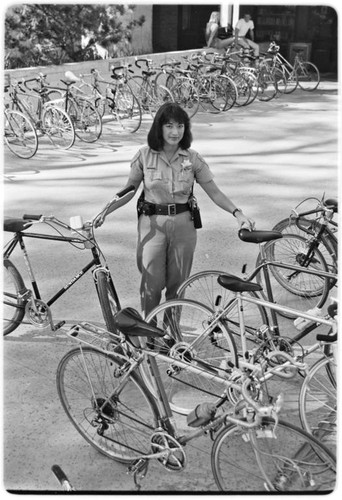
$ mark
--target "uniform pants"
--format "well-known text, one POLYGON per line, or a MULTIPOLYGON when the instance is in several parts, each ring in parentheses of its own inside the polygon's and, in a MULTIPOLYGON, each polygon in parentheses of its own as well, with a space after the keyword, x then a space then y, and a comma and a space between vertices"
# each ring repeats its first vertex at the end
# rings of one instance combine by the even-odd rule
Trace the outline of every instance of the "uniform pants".
POLYGON ((155 215, 151 216, 143 215, 139 216, 138 227, 137 264, 141 275, 140 295, 141 299, 141 309, 146 315, 160 303, 162 292, 165 288, 165 300, 175 298, 177 290, 186 278, 190 275, 197 238, 196 230, 189 212, 185 212, 174 216, 155 215))

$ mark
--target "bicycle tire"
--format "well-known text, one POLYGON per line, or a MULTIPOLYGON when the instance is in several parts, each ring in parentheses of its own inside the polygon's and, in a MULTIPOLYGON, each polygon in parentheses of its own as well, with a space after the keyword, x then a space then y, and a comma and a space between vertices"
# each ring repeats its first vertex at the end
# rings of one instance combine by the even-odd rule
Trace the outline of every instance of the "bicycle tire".
POLYGON ((18 157, 24 159, 30 159, 35 155, 38 149, 38 139, 35 127, 25 115, 19 111, 13 110, 5 110, 4 139, 6 144, 10 151, 18 157))
POLYGON ((220 75, 219 79, 225 88, 226 89, 227 97, 227 103, 223 111, 229 111, 235 104, 237 99, 238 93, 238 91, 236 85, 234 81, 230 76, 226 75, 220 75))
POLYGON ((116 291, 107 271, 99 270, 96 275, 97 283, 97 290, 101 308, 102 312, 106 325, 108 331, 115 333, 116 329, 114 319, 115 314, 121 309, 119 300, 116 291))
POLYGON ((337 411, 337 363, 332 353, 329 357, 325 356, 319 360, 311 367, 302 384, 299 395, 299 415, 302 427, 309 433, 313 435, 331 449, 331 451, 336 455, 337 411))
POLYGON ((218 78, 211 75, 203 75, 199 80, 198 84, 199 86, 199 90, 200 104, 203 109, 208 112, 213 114, 217 114, 225 110, 227 105, 228 97, 225 87, 218 78))
POLYGON ((313 63, 309 62, 300 62, 300 64, 296 67, 296 71, 298 82, 299 87, 303 90, 308 91, 312 91, 316 90, 319 85, 320 81, 320 73, 317 67, 313 63))
POLYGON ((75 141, 75 129, 72 121, 68 114, 57 106, 47 103, 44 107, 42 117, 42 131, 48 138, 54 147, 67 150, 71 148, 75 141))
POLYGON ((244 104, 245 106, 250 104, 254 102, 258 95, 259 91, 259 85, 257 77, 254 70, 251 68, 243 66, 239 68, 239 72, 241 73, 248 84, 250 89, 249 94, 249 96, 247 100, 244 104))
POLYGON ((185 110, 190 119, 197 113, 200 104, 198 92, 196 88, 189 80, 185 79, 179 79, 175 78, 174 84, 168 83, 167 87, 170 91, 172 95, 174 100, 181 108, 185 110))
POLYGON ((3 335, 5 336, 14 331, 21 323, 25 315, 25 309, 26 301, 21 297, 25 292, 27 290, 22 277, 17 269, 9 259, 4 258, 3 265, 4 263, 3 286, 3 335))
POLYGON ((232 74, 230 75, 234 82, 236 86, 238 92, 237 97, 235 104, 238 107, 245 106, 251 102, 252 98, 252 87, 249 82, 247 78, 243 74, 240 73, 236 74, 232 74))
POLYGON ((91 103, 88 99, 77 97, 69 98, 67 111, 73 123, 76 136, 82 141, 88 143, 96 142, 100 137, 102 133, 102 118, 95 105, 91 103))
MULTIPOLYGON (((203 304, 214 311, 220 301, 219 310, 235 303, 235 308, 230 311, 228 315, 224 315, 223 319, 229 331, 233 336, 236 346, 239 352, 241 344, 239 319, 237 307, 237 300, 234 293, 222 287, 217 281, 219 276, 227 273, 215 270, 209 270, 205 271, 201 271, 189 277, 179 288, 177 292, 177 297, 183 299, 192 300, 203 304)), ((243 309, 247 346, 249 350, 253 348, 261 342, 258 336, 258 332, 262 326, 269 325, 268 315, 264 307, 253 303, 243 302, 243 309)), ((246 293, 246 295, 257 297, 256 293, 246 293)))
POLYGON ((231 424, 221 430, 215 439, 211 455, 211 462, 213 474, 218 488, 222 491, 253 493, 261 493, 266 491, 279 493, 292 492, 300 493, 318 491, 330 492, 334 490, 336 478, 336 460, 334 455, 321 443, 302 429, 284 421, 276 421, 271 418, 264 418, 260 426, 255 429, 246 430, 242 426, 231 424))
POLYGON ((259 69, 258 76, 258 82, 259 88, 257 96, 258 100, 263 102, 267 102, 275 98, 277 94, 277 89, 275 81, 274 75, 263 66, 259 69))
MULTIPOLYGON (((312 236, 321 229, 321 225, 313 219, 307 219, 303 217, 300 217, 299 224, 307 230, 304 231, 296 225, 296 220, 287 218, 280 221, 272 228, 284 234, 296 234, 302 237, 307 238, 312 236)), ((322 254, 327 264, 329 272, 333 273, 337 273, 338 261, 338 244, 336 236, 331 231, 328 227, 325 227, 325 231, 320 237, 318 248, 322 254)), ((334 286, 337 280, 330 280, 330 287, 334 286)))
MULTIPOLYGON (((221 368, 225 369, 230 362, 237 366, 237 355, 234 340, 224 324, 220 323, 208 332, 202 340, 192 347, 191 343, 196 340, 213 318, 213 313, 209 308, 193 301, 174 299, 161 304, 148 314, 146 321, 166 331, 166 336, 161 339, 155 339, 152 343, 147 341, 146 346, 153 350, 164 354, 175 359, 180 358, 190 364, 194 363, 205 371, 211 367, 211 373, 216 372, 221 368)), ((156 358, 164 388, 172 410, 181 414, 187 414, 199 403, 216 401, 223 393, 225 384, 205 378, 184 368, 173 368, 171 363, 156 358)), ((153 392, 146 369, 142 367, 142 373, 144 381, 153 392)))
MULTIPOLYGON (((268 265, 273 297, 276 303, 301 311, 307 311, 316 307, 321 308, 325 303, 329 294, 330 284, 328 278, 312 275, 305 272, 294 271, 289 269, 278 267, 272 263, 277 261, 286 264, 299 266, 299 260, 304 255, 304 251, 306 247, 306 240, 298 235, 284 234, 283 238, 266 243, 265 248, 267 262, 272 262, 268 265)), ((315 249, 311 261, 306 267, 318 271, 328 272, 328 267, 326 261, 320 251, 315 249)), ((257 281, 263 288, 260 293, 268 300, 264 290, 266 289, 263 273, 259 272, 256 277, 257 281)), ((283 311, 276 313, 288 318, 294 318, 297 317, 287 312, 283 311)), ((259 267, 261 263, 261 256, 259 253, 256 263, 256 267, 259 267)))
POLYGON ((114 130, 117 132, 130 133, 134 133, 140 128, 142 120, 142 111, 139 102, 128 85, 123 86, 116 90, 113 102, 114 105, 112 109, 110 101, 106 102, 111 111, 111 112, 115 117, 120 128, 119 130, 114 130))
POLYGON ((283 64, 282 64, 274 66, 280 68, 283 73, 284 73, 286 80, 286 87, 284 91, 285 94, 290 94, 294 92, 298 87, 298 80, 297 76, 296 71, 283 64))
POLYGON ((150 452, 151 444, 150 438, 158 423, 158 411, 155 403, 144 384, 135 372, 131 372, 120 389, 120 394, 113 394, 118 387, 121 378, 118 374, 125 361, 116 356, 100 352, 90 347, 77 347, 67 353, 58 364, 56 379, 58 393, 62 406, 68 417, 82 437, 99 452, 110 458, 123 463, 127 463, 141 456, 150 452))

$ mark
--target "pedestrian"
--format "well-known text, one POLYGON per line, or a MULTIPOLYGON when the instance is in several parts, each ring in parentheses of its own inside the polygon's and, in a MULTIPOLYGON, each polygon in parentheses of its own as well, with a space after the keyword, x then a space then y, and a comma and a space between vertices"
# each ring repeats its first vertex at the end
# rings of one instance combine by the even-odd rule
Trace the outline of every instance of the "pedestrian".
POLYGON ((250 14, 245 14, 243 18, 239 19, 235 27, 234 33, 235 45, 237 46, 239 45, 245 48, 252 48, 256 59, 259 59, 259 45, 254 42, 254 23, 252 19, 250 14), (248 34, 250 38, 245 37, 248 34))
POLYGON ((209 20, 206 26, 205 35, 206 40, 208 48, 214 48, 218 50, 222 49, 226 49, 236 41, 233 37, 222 39, 219 37, 220 21, 220 13, 217 11, 213 11, 210 16, 209 20))
MULTIPOLYGON (((189 201, 193 191, 194 180, 199 184, 216 205, 236 217, 239 227, 253 228, 254 224, 217 186, 208 165, 198 152, 190 148, 192 140, 190 120, 186 112, 177 103, 164 103, 156 114, 147 138, 148 146, 141 147, 132 160, 130 173, 126 186, 134 186, 136 192, 142 182, 144 198, 140 203, 140 215, 138 221, 137 263, 141 276, 140 294, 142 311, 146 315, 159 304, 164 288, 166 300, 174 298, 179 287, 190 274, 197 237, 189 201)), ((102 224, 106 216, 114 210, 115 202, 109 202, 102 213, 95 222, 95 228, 102 224)))

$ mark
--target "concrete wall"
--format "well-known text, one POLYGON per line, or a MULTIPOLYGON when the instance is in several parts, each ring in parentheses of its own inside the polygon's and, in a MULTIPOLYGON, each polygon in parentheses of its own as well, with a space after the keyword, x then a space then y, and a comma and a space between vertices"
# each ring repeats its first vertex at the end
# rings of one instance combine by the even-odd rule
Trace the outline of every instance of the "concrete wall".
POLYGON ((40 66, 29 68, 25 68, 14 70, 6 70, 5 74, 14 79, 18 80, 23 78, 27 79, 36 76, 40 73, 46 74, 48 83, 51 85, 59 85, 66 71, 72 71, 77 77, 81 74, 88 74, 92 68, 98 69, 102 76, 110 81, 111 67, 113 65, 118 65, 123 62, 132 63, 135 74, 140 74, 140 70, 134 65, 135 57, 145 57, 153 60, 156 65, 162 64, 171 59, 175 59, 184 62, 182 56, 189 53, 198 52, 198 48, 197 50, 171 52, 155 54, 151 54, 114 59, 109 59, 93 61, 89 61, 76 63, 70 63, 62 65, 40 66))

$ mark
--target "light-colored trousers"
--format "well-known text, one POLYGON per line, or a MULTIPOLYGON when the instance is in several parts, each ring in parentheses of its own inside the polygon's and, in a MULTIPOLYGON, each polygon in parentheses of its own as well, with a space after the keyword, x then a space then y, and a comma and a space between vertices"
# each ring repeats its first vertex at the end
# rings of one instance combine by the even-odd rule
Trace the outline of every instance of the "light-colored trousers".
POLYGON ((165 288, 165 300, 175 298, 177 290, 186 278, 190 275, 197 238, 196 230, 190 216, 190 212, 185 212, 174 216, 152 215, 154 216, 140 215, 138 224, 137 266, 141 274, 140 296, 141 300, 141 308, 145 316, 160 303, 162 292, 165 288))

